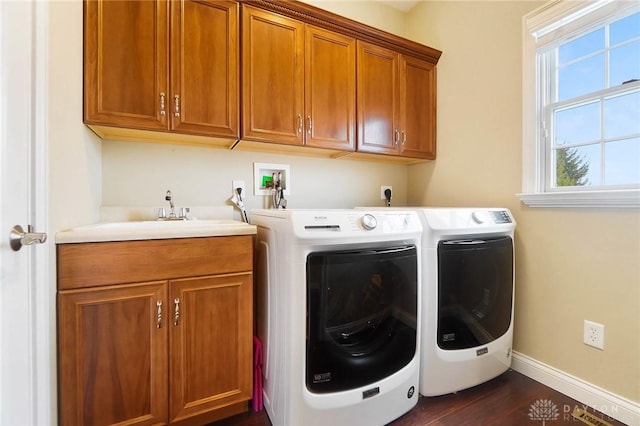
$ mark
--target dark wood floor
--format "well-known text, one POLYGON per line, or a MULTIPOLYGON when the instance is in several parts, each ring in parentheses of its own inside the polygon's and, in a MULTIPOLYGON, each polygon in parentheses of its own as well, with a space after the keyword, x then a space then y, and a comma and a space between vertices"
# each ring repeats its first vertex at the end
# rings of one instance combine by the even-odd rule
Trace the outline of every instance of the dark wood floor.
MULTIPOLYGON (((420 397, 415 408, 389 425, 394 426, 424 426, 428 425, 449 426, 506 426, 539 425, 553 426, 566 425, 582 426, 586 425, 570 415, 576 407, 583 408, 615 426, 622 426, 623 424, 580 403, 513 370, 509 371, 490 381, 472 388, 453 394, 430 398, 420 397), (553 420, 548 416, 532 414, 532 407, 544 400, 549 401, 557 408, 558 417, 553 420), (546 423, 542 421, 541 417, 546 417, 546 423)), ((215 423, 216 426, 268 426, 272 424, 264 411, 241 414, 215 423)))

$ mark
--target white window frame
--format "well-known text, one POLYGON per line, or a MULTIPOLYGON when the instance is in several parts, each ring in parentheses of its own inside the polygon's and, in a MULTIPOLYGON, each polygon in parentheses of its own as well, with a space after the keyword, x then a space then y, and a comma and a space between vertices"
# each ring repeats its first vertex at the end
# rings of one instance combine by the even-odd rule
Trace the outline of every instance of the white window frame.
POLYGON ((585 187, 574 190, 555 189, 551 191, 546 188, 546 176, 550 167, 541 126, 543 112, 540 107, 540 84, 546 84, 544 74, 539 71, 536 58, 537 49, 552 42, 558 38, 582 28, 587 24, 600 21, 608 16, 635 9, 640 10, 638 2, 632 1, 610 0, 581 1, 553 0, 523 17, 523 123, 522 170, 522 193, 516 195, 524 203, 533 207, 573 207, 640 208, 640 189, 591 189, 585 187))

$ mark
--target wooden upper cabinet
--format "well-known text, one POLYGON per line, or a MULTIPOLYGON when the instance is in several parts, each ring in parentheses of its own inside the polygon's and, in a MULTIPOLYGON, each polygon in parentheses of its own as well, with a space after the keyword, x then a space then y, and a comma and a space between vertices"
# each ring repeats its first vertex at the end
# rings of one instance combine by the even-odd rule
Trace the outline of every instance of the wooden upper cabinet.
POLYGON ((393 51, 367 43, 358 41, 357 101, 358 115, 358 141, 357 150, 361 152, 391 154, 397 154, 400 135, 400 110, 399 59, 400 55, 393 51))
POLYGON ((286 144, 303 145, 304 110, 303 92, 304 76, 304 24, 295 20, 243 5, 242 19, 243 105, 242 136, 249 139, 275 141, 286 144))
POLYGON ((358 152, 389 154, 420 159, 435 159, 436 149, 435 142, 436 120, 436 82, 435 65, 429 62, 359 41, 358 48, 358 152))
POLYGON ((170 375, 171 389, 170 422, 179 421, 206 411, 212 411, 252 399, 252 339, 253 333, 252 310, 253 276, 250 272, 175 280, 170 282, 170 300, 178 305, 174 310, 170 331, 171 350, 170 375))
POLYGON ((401 155, 408 157, 427 159, 435 159, 436 155, 436 69, 433 64, 419 59, 406 56, 401 56, 401 65, 402 84, 401 91, 401 105, 404 110, 402 114, 404 121, 401 127, 403 131, 401 143, 401 155))
POLYGON ((168 340, 166 330, 171 319, 167 301, 167 282, 163 281, 74 291, 58 294, 58 322, 60 425, 124 424, 133 425, 167 424, 168 340))
POLYGON ((167 95, 168 85, 168 4, 166 0, 148 1, 84 1, 84 121, 89 124, 100 124, 156 130, 167 129, 167 117, 160 112, 161 93, 167 95))
POLYGON ((308 25, 293 19, 243 5, 243 138, 261 141, 352 151, 355 147, 355 39, 308 25))
POLYGON ((355 95, 356 63, 356 43, 355 39, 318 28, 307 26, 305 40, 305 54, 306 58, 305 75, 305 134, 306 145, 321 148, 330 148, 351 151, 355 150, 356 118, 355 107, 356 99, 355 95))
POLYGON ((178 132, 232 137, 237 139, 239 128, 238 95, 239 91, 238 42, 238 33, 239 5, 232 1, 171 1, 171 89, 169 102, 171 114, 170 129, 178 132))
POLYGON ((239 6, 236 2, 219 0, 201 1, 180 0, 126 1, 85 0, 84 30, 85 46, 84 121, 88 124, 148 130, 171 131, 198 135, 237 138, 239 131, 239 99, 238 30, 239 6))

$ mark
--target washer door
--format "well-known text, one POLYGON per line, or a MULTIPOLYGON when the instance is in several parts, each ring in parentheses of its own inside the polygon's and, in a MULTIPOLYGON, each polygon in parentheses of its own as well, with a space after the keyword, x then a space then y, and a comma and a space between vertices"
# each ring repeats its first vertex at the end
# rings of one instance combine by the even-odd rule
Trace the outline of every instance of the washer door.
POLYGON ((306 357, 306 385, 311 392, 322 393, 346 390, 370 384, 388 376, 408 364, 414 356, 416 348, 417 300, 417 254, 414 246, 376 250, 316 252, 307 256, 307 334, 306 357))
POLYGON ((492 239, 442 241, 438 243, 438 309, 437 342, 441 349, 449 350, 470 348, 486 344, 504 335, 508 330, 511 323, 513 290, 513 242, 510 236, 492 239))

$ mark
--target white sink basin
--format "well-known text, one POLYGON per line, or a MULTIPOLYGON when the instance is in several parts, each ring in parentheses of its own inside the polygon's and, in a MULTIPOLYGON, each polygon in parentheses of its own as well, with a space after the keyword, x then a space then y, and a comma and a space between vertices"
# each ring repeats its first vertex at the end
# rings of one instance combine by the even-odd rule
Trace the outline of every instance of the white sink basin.
POLYGON ((56 243, 71 243, 112 241, 181 238, 235 235, 247 235, 256 233, 256 227, 239 221, 231 220, 172 220, 170 221, 142 221, 101 223, 69 229, 71 230, 56 233, 56 243))
POLYGON ((230 220, 164 220, 162 221, 159 220, 155 221, 139 221, 123 222, 101 223, 85 226, 78 228, 74 228, 71 230, 88 229, 140 229, 151 230, 156 229, 163 230, 175 228, 179 229, 197 227, 228 226, 235 226, 241 222, 230 220))

